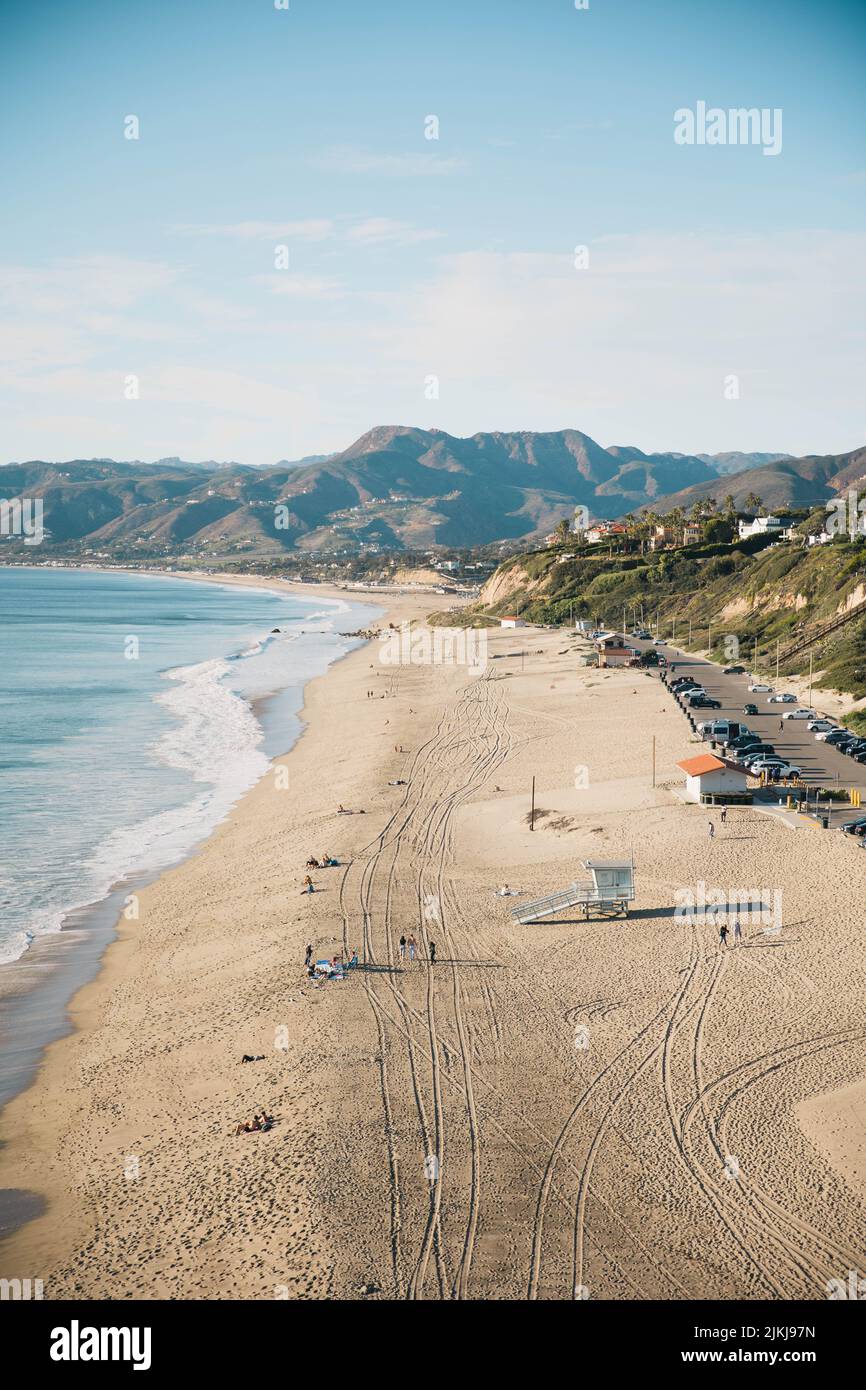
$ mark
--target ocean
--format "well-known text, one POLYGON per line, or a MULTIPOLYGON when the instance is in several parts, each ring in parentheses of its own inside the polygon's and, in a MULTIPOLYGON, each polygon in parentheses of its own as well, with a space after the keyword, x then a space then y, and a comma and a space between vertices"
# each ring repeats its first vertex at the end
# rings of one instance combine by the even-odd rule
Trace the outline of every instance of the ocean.
POLYGON ((128 875, 152 875, 180 860, 200 842, 267 770, 270 758, 289 749, 297 736, 304 684, 360 641, 343 635, 374 623, 381 611, 351 602, 309 601, 267 590, 143 574, 39 568, 0 569, 0 965, 20 959, 35 940, 57 932, 71 913, 101 903, 128 875))

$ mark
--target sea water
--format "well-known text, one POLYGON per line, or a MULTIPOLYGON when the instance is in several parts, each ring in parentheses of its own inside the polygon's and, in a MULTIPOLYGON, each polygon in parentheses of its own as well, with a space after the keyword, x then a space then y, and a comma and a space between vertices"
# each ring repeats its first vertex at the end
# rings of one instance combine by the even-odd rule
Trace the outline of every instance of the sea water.
POLYGON ((304 683, 359 643, 346 635, 375 621, 381 611, 349 602, 309 601, 269 590, 143 574, 68 569, 0 567, 0 963, 18 959, 37 937, 59 930, 70 911, 101 902, 127 875, 160 871, 188 853, 268 769, 270 757, 287 750, 298 735, 304 683))

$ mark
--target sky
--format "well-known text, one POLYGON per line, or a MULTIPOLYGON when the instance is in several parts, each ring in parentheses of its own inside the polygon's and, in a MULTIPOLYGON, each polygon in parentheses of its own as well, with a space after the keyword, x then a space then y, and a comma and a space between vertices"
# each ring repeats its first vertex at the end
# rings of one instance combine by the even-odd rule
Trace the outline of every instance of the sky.
POLYGON ((74 0, 58 6, 0 0, 0 421, 0 460, 92 458, 236 460, 259 465, 341 450, 375 424, 434 426, 448 431, 581 429, 603 443, 692 453, 739 449, 802 453, 838 453, 866 444, 866 96, 866 0, 587 0, 436 0, 230 0, 74 0), (764 143, 739 143, 725 113, 743 107, 767 112, 764 143), (712 125, 732 140, 698 143, 700 103, 723 114, 712 125), (694 143, 675 140, 686 128, 682 111, 695 113, 694 143))

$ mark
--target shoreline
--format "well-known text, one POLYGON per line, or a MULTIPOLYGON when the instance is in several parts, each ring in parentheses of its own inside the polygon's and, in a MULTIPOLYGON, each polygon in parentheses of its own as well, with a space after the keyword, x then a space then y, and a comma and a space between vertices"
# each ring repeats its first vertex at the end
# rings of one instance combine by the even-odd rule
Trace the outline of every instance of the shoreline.
MULTIPOLYGON (((197 854, 215 832, 216 825, 202 831, 201 836, 173 863, 149 870, 132 869, 110 885, 102 898, 67 909, 57 930, 35 936, 21 955, 0 965, 0 1006, 3 1010, 4 1064, 0 1078, 0 1109, 31 1086, 47 1046, 69 1035, 72 1028, 69 1011, 77 994, 98 976, 105 953, 117 938, 122 905, 128 893, 140 891, 197 854)), ((308 602, 334 604, 336 613, 350 606, 336 590, 309 592, 318 586, 294 586, 304 592, 294 592, 276 580, 219 579, 198 573, 184 576, 192 581, 226 587, 242 587, 308 602)), ((267 739, 269 709, 284 691, 276 690, 248 702, 267 739)), ((269 757, 269 768, 276 757, 285 756, 303 732, 301 700, 298 730, 290 744, 269 757)), ((103 573, 120 572, 137 576, 145 572, 171 579, 175 574, 127 569, 121 571, 92 566, 103 573)), ((363 647, 364 639, 359 637, 357 646, 333 658, 322 674, 354 651, 363 647)), ((10 1224, 0 1191, 0 1230, 8 1230, 10 1224)))
MULTIPOLYGON (((193 857, 143 890, 140 923, 124 924, 96 979, 73 1000, 74 1033, 51 1046, 34 1085, 3 1112, 0 1184, 25 1171, 48 1208, 0 1246, 3 1277, 42 1276, 47 1298, 326 1299, 442 1297, 570 1298, 577 1186, 587 1163, 594 1164, 579 1282, 603 1298, 722 1298, 823 1297, 822 1278, 837 1273, 828 1248, 856 1249, 866 1213, 866 1179, 845 1172, 866 1059, 855 986, 866 971, 850 900, 863 872, 844 840, 803 825, 792 856, 788 827, 748 809, 736 812, 708 846, 705 810, 680 803, 671 791, 689 746, 681 715, 651 675, 576 667, 574 634, 531 629, 490 634, 487 668, 478 679, 458 667, 383 667, 363 645, 306 685, 302 735, 283 759, 288 788, 265 776, 193 857), (636 851, 638 900, 628 920, 515 924, 495 889, 505 881, 527 898, 566 884, 583 858, 627 856, 636 851), (741 949, 720 955, 715 932, 678 921, 672 907, 678 887, 698 879, 727 884, 758 882, 784 889, 784 928, 779 940, 751 930, 741 949), (827 1242, 791 1261, 755 1213, 758 1192, 827 1242), (300 967, 307 941, 319 957, 358 946, 363 968, 343 982, 311 987, 300 967), (716 1138, 748 1173, 748 1189, 718 1182, 713 1135, 694 1099, 703 1084, 720 1128, 716 1138), (800 1111, 840 1095, 831 1153, 813 1141, 800 1111), (334 852, 342 867, 315 874, 317 893, 299 894, 308 853, 334 852), (276 1117, 273 1133, 233 1136, 236 1120, 265 1108, 276 1117), (397 939, 416 933, 421 959, 401 961, 397 939), (432 1155, 442 1168, 433 1203, 425 1166, 432 1155), (537 778, 535 831, 527 833, 531 778, 537 778), (650 730, 657 740, 657 785, 651 785, 650 730), (750 1234, 747 1260, 728 1227, 750 1234), (435 970, 425 962, 431 939, 440 947, 435 970), (677 1113, 689 1114, 685 1141, 675 1129, 677 1113), (365 815, 338 816, 337 802, 365 815)), ((425 595, 401 600, 381 622, 423 615, 425 595)))
MULTIPOLYGON (((297 713, 299 729, 291 745, 269 759, 269 771, 240 798, 228 815, 211 828, 175 863, 150 872, 132 873, 113 885, 104 899, 69 911, 58 931, 36 939, 22 956, 5 966, 7 988, 2 995, 7 1008, 8 1052, 14 1058, 5 1084, 0 1091, 0 1133, 9 1107, 36 1092, 51 1050, 71 1041, 86 1030, 94 1014, 84 1001, 109 991, 112 979, 123 973, 124 948, 134 941, 137 926, 125 922, 120 911, 124 897, 133 888, 142 895, 191 863, 206 850, 221 829, 237 815, 277 765, 283 762, 304 738, 308 727, 308 691, 344 662, 363 655, 370 642, 360 637, 357 645, 333 659, 325 669, 304 682, 302 703, 297 713)), ((177 578, 220 586, 250 588, 304 601, 332 604, 350 611, 351 599, 334 586, 302 584, 255 576, 213 576, 203 573, 182 574, 148 571, 156 577, 177 578)), ((13 1238, 26 1223, 41 1216, 51 1220, 51 1196, 22 1185, 10 1186, 5 1176, 0 1181, 0 1242, 13 1238)), ((265 707, 282 692, 274 692, 254 702, 265 707)), ((375 624, 385 624, 393 614, 381 608, 375 624)), ((366 592, 355 597, 355 606, 363 608, 366 592)), ((119 571, 93 566, 106 573, 119 571)), ((143 571, 122 570, 137 576, 143 571)))

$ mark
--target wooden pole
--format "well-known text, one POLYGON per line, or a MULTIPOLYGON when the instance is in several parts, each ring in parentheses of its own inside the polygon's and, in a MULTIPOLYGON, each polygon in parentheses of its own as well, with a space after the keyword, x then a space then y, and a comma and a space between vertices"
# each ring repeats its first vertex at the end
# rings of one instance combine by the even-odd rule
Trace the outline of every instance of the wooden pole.
POLYGON ((776 663, 776 677, 777 683, 779 678, 780 650, 780 642, 777 638, 776 663))
POLYGON ((809 691, 808 702, 811 706, 812 693, 813 671, 813 653, 810 651, 809 681, 809 691))
POLYGON ((532 778, 531 805, 530 830, 534 831, 535 798, 535 775, 532 778))

